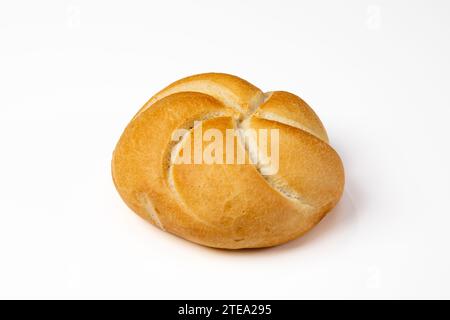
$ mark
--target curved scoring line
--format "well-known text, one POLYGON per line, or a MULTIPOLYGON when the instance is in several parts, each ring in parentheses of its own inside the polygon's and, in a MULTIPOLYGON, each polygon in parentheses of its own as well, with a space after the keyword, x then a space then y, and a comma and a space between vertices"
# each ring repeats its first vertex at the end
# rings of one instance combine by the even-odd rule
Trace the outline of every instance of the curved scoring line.
POLYGON ((206 113, 203 117, 195 119, 189 121, 188 125, 181 126, 175 130, 187 129, 188 130, 181 138, 178 142, 173 142, 168 145, 165 156, 166 162, 168 159, 168 165, 166 169, 167 179, 167 183, 175 198, 179 205, 181 205, 185 212, 192 217, 198 221, 202 223, 211 227, 218 228, 209 222, 202 219, 197 215, 189 208, 181 197, 175 185, 175 181, 173 175, 173 170, 174 164, 172 160, 175 160, 175 154, 180 151, 183 144, 187 138, 191 134, 191 130, 195 129, 194 123, 198 122, 197 126, 200 126, 203 122, 207 120, 214 119, 222 117, 231 116, 225 112, 219 112, 206 113))
MULTIPOLYGON (((252 159, 252 162, 256 170, 263 179, 276 191, 290 200, 295 200, 300 204, 307 207, 313 208, 314 207, 303 198, 300 194, 290 187, 288 183, 283 180, 279 175, 264 175, 262 172, 262 167, 260 163, 258 163, 259 156, 258 156, 260 152, 257 145, 256 141, 252 141, 251 139, 246 138, 240 134, 238 134, 239 139, 241 144, 252 159)), ((249 128, 247 123, 252 119, 248 118, 243 122, 238 123, 238 129, 245 130, 249 128)))
POLYGON ((140 199, 141 202, 145 210, 148 214, 150 218, 155 224, 155 225, 161 229, 161 230, 166 231, 165 227, 164 226, 160 220, 157 212, 153 204, 145 193, 142 193, 140 199))
MULTIPOLYGON (((235 126, 238 129, 246 129, 248 121, 254 116, 259 118, 268 120, 291 126, 309 133, 317 137, 314 133, 299 124, 294 126, 292 124, 298 124, 292 120, 276 116, 266 112, 263 113, 267 118, 258 116, 262 112, 258 109, 272 97, 273 92, 268 92, 263 94, 264 99, 260 99, 255 95, 254 100, 249 103, 250 108, 245 116, 241 119, 236 119, 235 126), (280 119, 286 121, 279 121, 280 119)), ((257 163, 252 163, 259 175, 266 181, 266 183, 280 194, 288 199, 306 207, 315 208, 310 204, 299 193, 294 190, 278 175, 270 176, 264 175, 257 163)), ((173 176, 173 164, 171 160, 173 153, 176 149, 180 149, 182 144, 190 133, 190 131, 176 143, 169 145, 168 149, 170 149, 169 157, 169 165, 167 169, 167 182, 171 191, 175 195, 177 202, 181 204, 190 215, 199 221, 208 225, 213 226, 210 222, 205 221, 192 212, 184 202, 176 188, 173 176)), ((225 106, 238 111, 243 114, 241 106, 236 107, 236 100, 232 102, 224 97, 214 96, 205 92, 193 90, 197 92, 209 95, 220 102, 225 106)), ((238 137, 242 145, 249 156, 254 153, 259 153, 257 144, 250 145, 245 138, 238 134, 238 137)), ((208 120, 225 116, 232 116, 225 113, 216 112, 195 120, 191 120, 191 124, 195 121, 202 122, 208 120)), ((158 96, 146 109, 152 104, 158 100, 162 99, 172 94, 184 91, 178 86, 161 96, 158 96)), ((193 125, 180 127, 177 129, 192 129, 193 125)), ((213 84, 223 92, 228 91, 217 85, 213 84)), ((185 91, 191 91, 194 89, 191 88, 185 91)))
POLYGON ((327 141, 323 140, 318 134, 314 132, 310 129, 304 126, 298 122, 294 120, 281 116, 278 115, 272 112, 269 112, 260 110, 258 113, 254 115, 257 118, 270 121, 275 122, 304 131, 314 136, 324 142, 328 144, 327 141))
POLYGON ((214 98, 219 101, 226 106, 242 114, 243 114, 243 110, 235 94, 227 88, 220 85, 210 80, 196 80, 189 82, 176 85, 173 87, 164 89, 149 100, 144 106, 138 113, 136 117, 138 116, 152 106, 153 104, 162 99, 173 94, 183 92, 196 92, 208 95, 214 98), (212 92, 216 92, 222 95, 213 95, 212 92))
MULTIPOLYGON (((255 155, 260 153, 258 146, 255 141, 251 141, 240 134, 237 134, 241 144, 244 148, 248 155, 252 158, 252 162, 259 175, 265 180, 267 184, 283 196, 304 206, 312 208, 314 207, 306 201, 300 194, 291 188, 287 182, 283 181, 281 177, 277 175, 270 176, 262 174, 261 166, 255 159, 255 155)), ((270 91, 263 94, 263 99, 255 103, 250 109, 247 115, 241 120, 236 122, 237 129, 244 130, 248 129, 248 122, 255 116, 261 112, 259 109, 263 105, 271 98, 274 92, 270 91)), ((257 155, 257 161, 259 158, 257 155)))

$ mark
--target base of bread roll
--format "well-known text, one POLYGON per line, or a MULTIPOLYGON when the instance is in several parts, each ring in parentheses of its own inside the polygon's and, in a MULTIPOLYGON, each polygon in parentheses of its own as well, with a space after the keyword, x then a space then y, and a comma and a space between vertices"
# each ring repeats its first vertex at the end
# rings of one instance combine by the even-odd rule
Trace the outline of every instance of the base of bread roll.
POLYGON ((281 244, 301 236, 319 222, 336 204, 342 195, 344 184, 344 169, 339 156, 329 144, 327 134, 320 120, 314 112, 302 99, 291 93, 279 91, 265 93, 246 81, 235 76, 217 73, 206 73, 192 76, 176 81, 152 97, 139 111, 124 131, 113 154, 112 174, 115 185, 124 202, 136 213, 160 229, 196 243, 210 247, 232 249, 269 247, 281 244), (222 142, 223 155, 218 155, 218 137, 228 137, 232 140, 222 142), (262 154, 268 144, 272 146, 272 153, 262 154), (208 153, 213 142, 217 148, 208 153), (257 134, 242 137, 248 132, 257 134), (198 161, 200 149, 202 161, 198 161), (227 150, 224 145, 233 145, 227 150))

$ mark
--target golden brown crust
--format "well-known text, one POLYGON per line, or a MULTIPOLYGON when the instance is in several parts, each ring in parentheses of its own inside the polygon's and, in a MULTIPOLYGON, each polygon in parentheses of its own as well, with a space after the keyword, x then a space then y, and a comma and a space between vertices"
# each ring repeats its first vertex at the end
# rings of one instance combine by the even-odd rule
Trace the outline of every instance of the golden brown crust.
MULTIPOLYGON (((297 237, 309 230, 337 203, 342 194, 344 182, 344 170, 339 156, 329 145, 325 129, 313 110, 302 100, 295 95, 285 92, 264 93, 248 82, 232 75, 211 73, 192 76, 179 80, 161 91, 149 100, 129 124, 118 143, 113 156, 112 167, 113 180, 122 198, 132 210, 161 229, 202 245, 231 249, 265 247, 281 244, 297 237), (172 164, 170 158, 179 155, 171 136, 175 129, 187 129, 187 137, 193 137, 194 121, 200 121, 203 129, 213 128, 225 134, 226 130, 241 127, 256 129, 277 129, 280 133, 280 156, 278 174, 267 176, 263 174, 257 164, 172 164)), ((245 143, 236 136, 236 143, 248 160, 250 151, 245 143)))
POLYGON ((291 93, 282 91, 270 92, 268 100, 260 106, 257 111, 256 116, 261 118, 270 119, 290 125, 299 128, 312 134, 324 141, 328 142, 328 137, 325 129, 320 120, 311 107, 299 97, 291 93))

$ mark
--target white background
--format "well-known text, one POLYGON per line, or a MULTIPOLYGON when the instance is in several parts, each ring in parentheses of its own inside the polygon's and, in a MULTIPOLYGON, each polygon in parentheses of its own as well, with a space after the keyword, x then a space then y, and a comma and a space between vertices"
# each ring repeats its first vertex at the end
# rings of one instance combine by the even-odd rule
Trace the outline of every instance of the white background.
POLYGON ((0 298, 419 298, 450 298, 450 179, 449 122, 450 112, 450 1, 118 1, 0 1, 0 298), (160 231, 133 214, 120 199, 110 177, 110 159, 116 142, 131 117, 152 94, 179 78, 198 72, 230 72, 246 79, 264 90, 288 90, 301 96, 316 110, 327 128, 332 144, 342 157, 346 170, 346 191, 339 205, 312 231, 300 239, 272 249, 231 252, 200 247, 160 231))

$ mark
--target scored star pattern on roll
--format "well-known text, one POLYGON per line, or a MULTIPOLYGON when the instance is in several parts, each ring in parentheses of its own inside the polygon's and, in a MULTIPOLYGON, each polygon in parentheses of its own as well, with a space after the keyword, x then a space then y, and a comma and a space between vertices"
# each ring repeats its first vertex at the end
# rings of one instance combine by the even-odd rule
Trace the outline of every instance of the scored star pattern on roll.
MULTIPOLYGON (((310 229, 337 203, 343 191, 344 173, 340 158, 328 142, 327 134, 320 120, 311 108, 301 99, 295 95, 284 91, 263 92, 245 80, 226 74, 209 73, 192 76, 175 82, 152 97, 135 116, 123 134, 116 148, 113 159, 113 178, 119 193, 132 210, 162 229, 203 245, 224 248, 245 248, 270 246, 282 243, 297 237, 310 229), (264 165, 255 161, 243 164, 173 164, 171 159, 178 156, 178 151, 183 141, 172 141, 172 133, 178 129, 188 130, 190 136, 194 135, 194 125, 200 123, 203 130, 214 129, 224 133, 230 129, 279 130, 279 168, 276 174, 266 175, 264 165)), ((236 136, 236 146, 250 158, 258 151, 258 143, 247 143, 236 136)))

